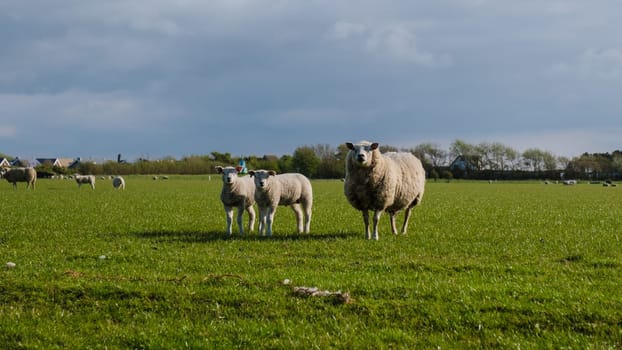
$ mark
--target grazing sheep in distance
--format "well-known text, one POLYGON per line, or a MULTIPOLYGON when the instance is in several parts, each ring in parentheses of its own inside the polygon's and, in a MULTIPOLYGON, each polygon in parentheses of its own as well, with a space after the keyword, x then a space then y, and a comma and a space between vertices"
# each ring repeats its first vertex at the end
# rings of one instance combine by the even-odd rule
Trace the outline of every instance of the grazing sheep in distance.
POLYGON ((95 187, 95 183, 96 179, 95 176, 91 175, 80 175, 76 174, 74 177, 77 183, 79 188, 80 188, 82 184, 90 184, 90 185, 93 191, 95 187))
POLYGON ((18 167, 20 168, 3 169, 0 172, 0 177, 5 178, 8 182, 13 184, 13 188, 16 189, 17 187, 16 182, 27 182, 27 189, 31 186, 34 191, 37 178, 37 174, 35 169, 31 167, 18 167))
POLYGON ((216 169, 219 174, 222 174, 223 185, 220 198, 223 204, 226 215, 227 227, 227 234, 232 235, 233 207, 237 207, 237 222, 240 235, 244 235, 243 222, 243 214, 246 209, 249 215, 249 224, 248 228, 249 232, 253 231, 255 219, 256 215, 253 206, 255 202, 255 186, 253 180, 248 176, 238 176, 238 171, 233 167, 225 167, 217 166, 216 169))
POLYGON ((362 141, 356 144, 348 142, 346 144, 349 149, 346 159, 346 177, 344 187, 345 195, 352 206, 363 212, 366 239, 371 239, 369 224, 369 210, 374 210, 373 225, 373 236, 374 240, 379 240, 378 225, 381 214, 385 211, 389 212, 392 232, 396 235, 395 214, 400 210, 405 209, 405 217, 401 232, 405 235, 412 208, 421 202, 424 193, 425 181, 425 172, 420 160, 410 153, 402 152, 390 152, 381 154, 377 143, 362 141))
POLYGON ((310 182, 304 175, 296 173, 289 173, 277 175, 275 171, 269 170, 259 170, 255 171, 249 171, 249 175, 254 178, 255 185, 256 189, 255 194, 255 199, 259 207, 260 213, 259 233, 263 235, 264 229, 268 237, 272 235, 272 229, 275 212, 278 205, 291 206, 296 215, 298 233, 309 233, 311 219, 313 199, 312 187, 310 182), (303 226, 303 212, 305 221, 303 226))
POLYGON ((112 183, 114 188, 124 190, 125 188, 125 182, 124 178, 120 176, 117 176, 113 178, 112 183))

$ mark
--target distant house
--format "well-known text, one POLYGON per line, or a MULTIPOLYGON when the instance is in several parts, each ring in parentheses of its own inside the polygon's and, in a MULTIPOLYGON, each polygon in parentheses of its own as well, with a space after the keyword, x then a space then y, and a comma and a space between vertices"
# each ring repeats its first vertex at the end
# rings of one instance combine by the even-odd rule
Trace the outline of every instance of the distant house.
POLYGON ((11 161, 10 162, 11 166, 20 167, 29 167, 30 165, 29 161, 27 160, 23 160, 18 157, 16 157, 11 161))
POLYGON ((0 161, 0 168, 7 168, 11 166, 11 162, 7 159, 5 158, 1 158, 0 161))
POLYGON ((264 155, 262 158, 262 160, 266 161, 270 161, 275 162, 279 160, 279 157, 275 155, 264 155))
POLYGON ((80 158, 74 158, 76 159, 70 158, 37 158, 37 160, 41 165, 46 166, 64 168, 71 169, 76 167, 80 162, 80 158))
POLYGON ((456 171, 460 171, 464 173, 468 173, 470 172, 479 170, 479 160, 480 160, 479 156, 467 156, 459 155, 450 165, 449 167, 452 172, 456 171))

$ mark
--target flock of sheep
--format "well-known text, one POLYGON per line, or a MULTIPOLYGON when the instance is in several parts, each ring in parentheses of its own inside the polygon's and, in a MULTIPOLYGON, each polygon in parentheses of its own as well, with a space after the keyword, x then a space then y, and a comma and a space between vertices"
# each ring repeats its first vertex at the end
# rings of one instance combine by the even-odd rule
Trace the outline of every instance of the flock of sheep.
MULTIPOLYGON (((424 194, 425 174, 421 161, 410 153, 402 152, 390 152, 382 154, 378 148, 379 144, 365 141, 354 144, 349 142, 345 144, 349 149, 346 160, 346 175, 344 183, 344 192, 347 199, 354 208, 362 212, 366 239, 379 239, 378 224, 382 213, 386 211, 390 217, 391 229, 394 234, 398 233, 394 216, 401 210, 406 211, 401 231, 405 235, 412 208, 420 203, 424 194), (369 211, 373 211, 373 226, 370 232, 369 211)), ((241 176, 235 167, 217 167, 216 171, 222 176, 223 185, 220 197, 226 214, 226 233, 232 235, 233 209, 237 207, 237 222, 239 233, 244 235, 243 218, 244 211, 248 212, 249 218, 248 231, 253 231, 256 214, 254 208, 255 202, 259 209, 259 234, 271 236, 277 206, 291 206, 296 216, 298 233, 310 233, 313 199, 312 183, 304 175, 297 173, 278 174, 272 170, 250 170, 247 175, 241 176)), ((0 177, 4 178, 15 187, 17 182, 25 182, 34 189, 36 180, 36 171, 32 168, 14 168, 0 171, 0 177)), ((96 178, 92 175, 75 175, 74 178, 79 187, 83 184, 89 184, 94 190, 96 178)), ((114 188, 125 189, 125 180, 118 175, 112 181, 114 188)))
MULTIPOLYGON (((379 239, 378 225, 381 214, 386 211, 390 215, 391 229, 394 234, 398 233, 395 223, 395 216, 398 211, 405 210, 405 216, 401 231, 405 235, 412 208, 421 202, 424 193, 425 181, 425 174, 421 161, 411 154, 404 152, 389 152, 381 155, 378 143, 363 141, 356 144, 346 143, 349 150, 346 160, 346 176, 344 184, 344 193, 350 204, 356 209, 362 211, 365 228, 366 239, 379 239), (373 233, 369 230, 369 211, 373 211, 373 233)), ((244 234, 243 221, 243 214, 246 210, 249 215, 248 231, 252 231, 255 219, 254 203, 257 203, 260 212, 259 233, 270 236, 277 206, 291 206, 296 215, 298 233, 309 233, 313 198, 311 183, 304 175, 296 173, 286 174, 278 174, 271 170, 249 171, 249 176, 239 176, 235 167, 216 167, 217 172, 222 174, 223 185, 221 193, 221 200, 225 208, 228 235, 232 235, 233 208, 237 208, 237 222, 240 234, 244 234)))
MULTIPOLYGON (((4 178, 13 185, 15 190, 17 186, 17 182, 26 182, 26 189, 30 187, 34 189, 37 178, 37 174, 35 169, 31 167, 19 167, 17 168, 4 169, 0 170, 0 178, 4 178)), ((80 174, 72 176, 80 188, 82 184, 89 184, 94 191, 96 179, 94 175, 78 175, 80 174)), ((112 179, 113 188, 117 189, 125 189, 125 181, 122 176, 117 176, 112 179)))

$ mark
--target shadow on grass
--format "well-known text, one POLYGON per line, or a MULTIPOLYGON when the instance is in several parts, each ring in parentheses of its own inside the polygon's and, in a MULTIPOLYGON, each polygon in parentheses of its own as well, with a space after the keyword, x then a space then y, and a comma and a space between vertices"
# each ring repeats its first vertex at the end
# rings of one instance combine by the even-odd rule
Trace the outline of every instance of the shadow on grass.
POLYGON ((128 234, 141 238, 153 240, 159 242, 180 242, 195 243, 221 241, 264 241, 268 242, 273 241, 303 241, 328 240, 349 239, 360 236, 360 233, 349 232, 329 233, 291 234, 273 234, 271 237, 261 236, 256 233, 246 234, 242 236, 238 234, 229 235, 223 232, 212 231, 208 232, 196 231, 151 231, 147 232, 133 232, 128 234))

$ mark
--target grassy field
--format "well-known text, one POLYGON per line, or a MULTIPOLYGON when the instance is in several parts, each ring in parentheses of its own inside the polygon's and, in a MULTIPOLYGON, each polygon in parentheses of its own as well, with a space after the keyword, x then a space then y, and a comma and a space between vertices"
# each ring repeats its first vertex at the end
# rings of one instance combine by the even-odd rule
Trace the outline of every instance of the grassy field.
POLYGON ((125 192, 114 191, 109 180, 98 180, 96 191, 68 180, 39 180, 37 191, 26 191, 23 184, 14 192, 6 181, 0 182, 0 343, 3 349, 83 349, 285 348, 289 349, 364 348, 506 348, 510 349, 549 348, 598 349, 622 348, 622 187, 608 188, 597 185, 562 186, 531 183, 428 183, 422 206, 414 210, 408 236, 391 236, 387 215, 383 216, 379 242, 364 240, 362 216, 347 204, 340 181, 314 181, 315 205, 310 236, 294 234, 295 217, 288 207, 277 210, 274 237, 224 235, 225 216, 219 200, 220 179, 215 176, 174 177, 157 181, 137 176, 128 178, 125 192), (331 297, 303 297, 293 292, 295 286, 317 287, 323 290, 350 292, 350 303, 331 297), (5 267, 6 262, 15 262, 15 268, 5 267))

